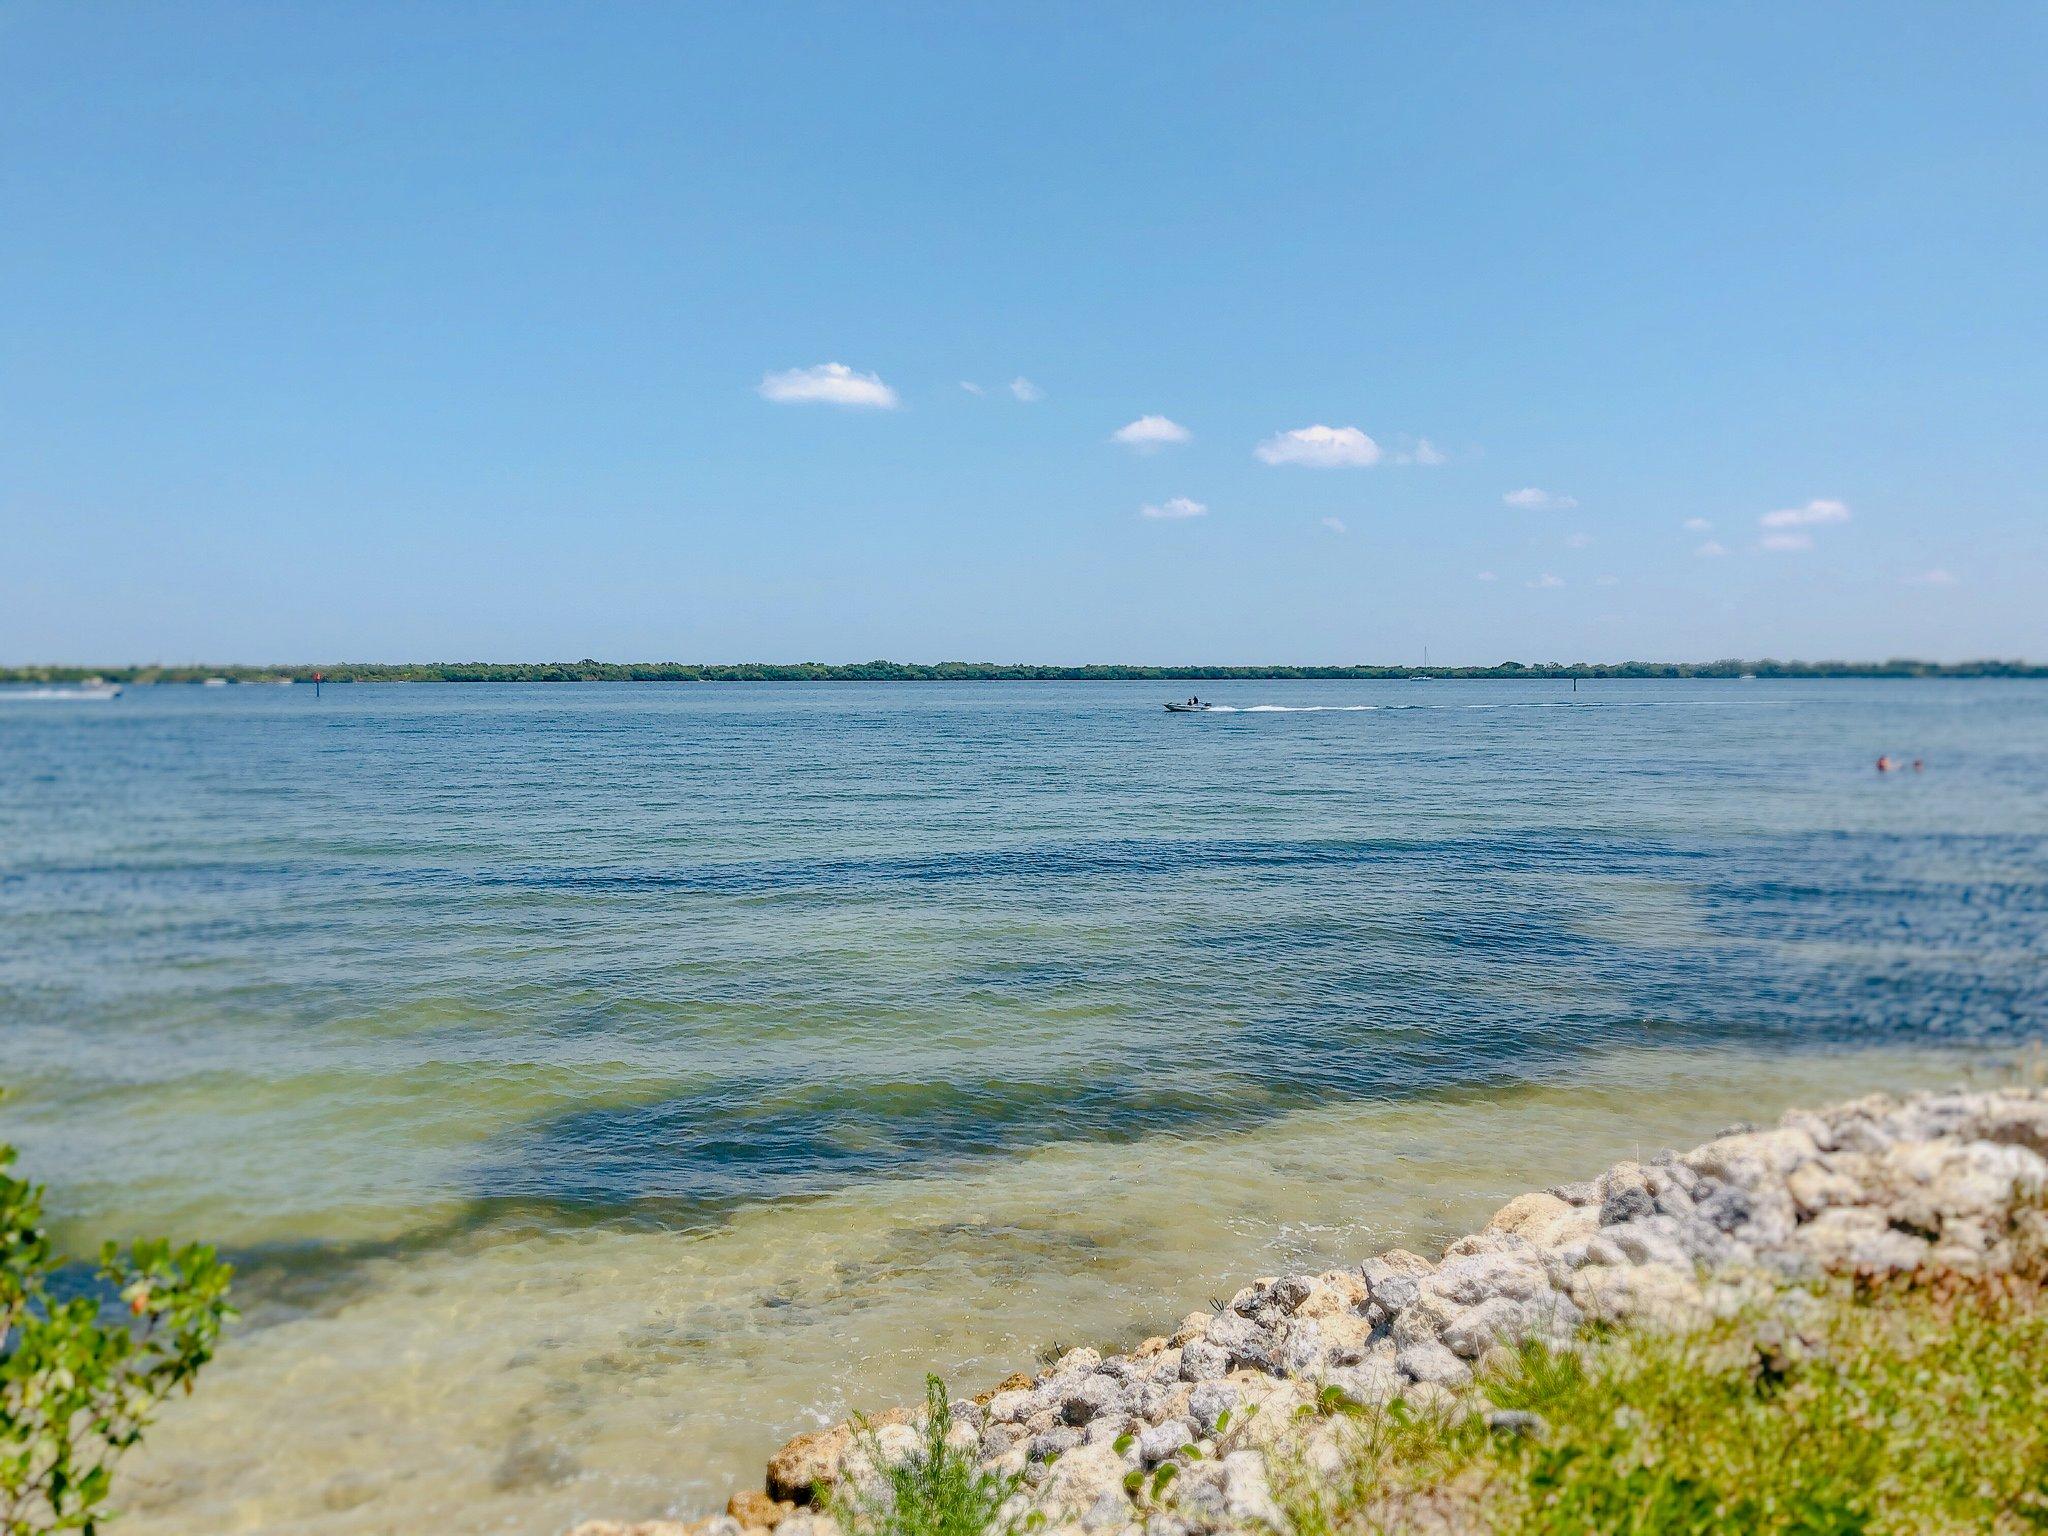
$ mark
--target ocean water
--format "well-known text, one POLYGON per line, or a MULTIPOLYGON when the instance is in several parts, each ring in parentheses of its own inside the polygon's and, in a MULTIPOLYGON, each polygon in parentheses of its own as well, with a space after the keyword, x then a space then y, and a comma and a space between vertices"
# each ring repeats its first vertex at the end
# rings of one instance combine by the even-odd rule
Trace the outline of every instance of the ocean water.
POLYGON ((712 1505, 788 1432, 910 1394, 927 1365, 981 1386, 1054 1344, 1134 1338, 1272 1268, 1442 1240, 1520 1189, 1835 1093, 2023 1071, 2048 1022, 2048 685, 1945 682, 1240 683, 1203 688, 1230 711, 1177 717, 1158 708, 1186 684, 383 686, 132 690, 116 701, 11 701, 0 720, 0 1135, 20 1145, 70 1242, 161 1231, 219 1241, 240 1265, 245 1318, 196 1396, 173 1407, 126 1484, 130 1533, 554 1532, 581 1515, 634 1517, 712 1505), (1880 776, 1880 751, 1927 767, 1880 776))

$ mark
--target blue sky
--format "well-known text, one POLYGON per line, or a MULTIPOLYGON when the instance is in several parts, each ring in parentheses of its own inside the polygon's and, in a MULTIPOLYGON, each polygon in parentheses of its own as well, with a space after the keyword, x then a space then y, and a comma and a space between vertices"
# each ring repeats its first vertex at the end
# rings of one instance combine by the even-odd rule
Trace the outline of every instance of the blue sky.
POLYGON ((1822 655, 2047 655, 2048 11, 2034 5, 790 6, 372 4, 97 6, 13 0, 0 27, 0 660, 544 658, 1374 661, 1822 655), (1164 417, 1186 441, 1115 442, 1143 417, 1164 417))

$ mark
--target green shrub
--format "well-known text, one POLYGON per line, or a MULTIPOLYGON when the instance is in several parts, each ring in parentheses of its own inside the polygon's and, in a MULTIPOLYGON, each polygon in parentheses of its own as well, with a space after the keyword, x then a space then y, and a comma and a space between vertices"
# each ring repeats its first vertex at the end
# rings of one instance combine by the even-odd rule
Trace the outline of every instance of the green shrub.
POLYGON ((139 1243, 125 1253, 110 1243, 102 1250, 97 1274, 105 1295, 118 1296, 127 1309, 124 1319, 92 1295, 60 1300, 49 1287, 60 1262, 43 1228, 42 1189, 12 1176, 15 1150, 0 1143, 0 1536, 38 1536, 66 1530, 93 1534, 108 1515, 105 1505, 116 1463, 141 1437, 159 1405, 172 1391, 189 1390, 232 1312, 226 1301, 231 1270, 202 1244, 173 1249, 166 1241, 139 1243))
POLYGON ((911 1458, 884 1469, 873 1430, 861 1420, 857 1440, 874 1466, 882 1469, 879 1487, 840 1489, 830 1501, 831 1512, 851 1536, 1006 1536, 1012 1525, 998 1513, 1019 1482, 980 1469, 976 1452, 947 1444, 954 1421, 944 1383, 936 1376, 926 1377, 926 1409, 922 1443, 911 1458))
POLYGON ((1531 1346, 1478 1382, 1486 1403, 1540 1420, 1491 1431, 1482 1415, 1414 1415, 1400 1409, 1324 1421, 1342 1440, 1341 1470, 1287 1469, 1281 1491, 1302 1536, 1368 1536, 1423 1528, 1514 1536, 1856 1536, 1860 1533, 2048 1532, 2048 1306, 2039 1277, 1940 1275, 1838 1282, 1793 1327, 1770 1313, 1732 1320, 1689 1337, 1618 1337, 1587 1344, 1587 1358, 1531 1346))

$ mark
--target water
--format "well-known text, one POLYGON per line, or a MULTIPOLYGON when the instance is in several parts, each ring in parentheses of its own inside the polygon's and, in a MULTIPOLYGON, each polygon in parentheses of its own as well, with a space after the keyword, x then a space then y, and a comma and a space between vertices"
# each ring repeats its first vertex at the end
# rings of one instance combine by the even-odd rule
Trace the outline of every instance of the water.
POLYGON ((1053 1342, 1136 1337, 1260 1270, 1441 1239, 1519 1189, 1807 1098, 1988 1071, 2048 1030, 2048 685, 1996 682, 1218 684, 1227 713, 1166 715, 1171 684, 394 686, 131 690, 114 702, 41 702, 0 715, 0 1130, 48 1182, 64 1237, 201 1234, 234 1250, 247 1318, 197 1396, 174 1407, 126 1486, 130 1533, 553 1532, 578 1515, 638 1516, 711 1504, 790 1430, 906 1395, 928 1363, 983 1385, 1053 1342), (1927 760, 1925 773, 1875 774, 1878 752, 1927 760))

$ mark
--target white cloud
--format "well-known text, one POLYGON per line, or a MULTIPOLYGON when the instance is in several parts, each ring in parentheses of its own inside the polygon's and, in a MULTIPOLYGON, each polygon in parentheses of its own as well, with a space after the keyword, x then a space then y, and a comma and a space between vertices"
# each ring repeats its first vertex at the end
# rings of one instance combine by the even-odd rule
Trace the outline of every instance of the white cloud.
POLYGON ((1207 515, 1209 509, 1207 505, 1186 497, 1173 497, 1159 504, 1147 504, 1141 507, 1140 516, 1145 518, 1171 520, 1195 518, 1207 515))
POLYGON ((1323 517, 1320 521, 1322 526, 1337 534, 1344 534, 1348 531, 1347 526, 1341 517, 1333 515, 1323 517))
POLYGON ((1332 428, 1321 424, 1276 434, 1255 446, 1255 455, 1268 465, 1295 465, 1307 467, 1366 467, 1378 463, 1382 456, 1382 449, 1371 437, 1355 427, 1332 428))
POLYGON ((1137 418, 1112 434, 1111 441, 1133 448, 1142 453, 1156 452, 1164 446, 1182 444, 1191 441, 1191 435, 1187 429, 1163 415, 1152 414, 1137 418))
POLYGON ((1393 452, 1388 458, 1389 462, 1399 465, 1438 466, 1449 462, 1449 456, 1426 438, 1416 438, 1412 446, 1405 446, 1393 452))
POLYGON ((1936 567, 1905 578, 1909 584, 1946 587, 1958 584, 1959 579, 1955 574, 1944 568, 1936 567))
POLYGON ((1698 557, 1714 558, 1723 557, 1728 554, 1728 548, 1718 541, 1710 539, 1703 542, 1694 549, 1694 555, 1698 557))
POLYGON ((1801 532, 1767 534, 1760 541, 1760 547, 1766 551, 1779 552, 1795 552, 1812 549, 1814 541, 1811 535, 1801 532))
POLYGON ((1693 517, 1685 520, 1682 525, 1685 531, 1697 533, 1703 533, 1711 531, 1714 525, 1711 520, 1703 517, 1693 517))
POLYGON ((985 395, 986 391, 980 384, 964 380, 959 382, 962 390, 978 397, 985 395))
POLYGON ((765 374, 757 390, 764 398, 777 403, 823 403, 862 408, 895 409, 900 403, 897 392, 872 373, 859 373, 840 363, 828 363, 815 366, 765 374))
POLYGON ((1841 500, 1815 499, 1800 507, 1769 512, 1759 518, 1759 525, 1765 528, 1785 528, 1842 523, 1852 520, 1850 510, 1841 500))
POLYGON ((1534 589, 1550 589, 1561 588, 1566 585, 1564 580, 1552 573, 1547 572, 1528 581, 1525 585, 1534 589))
POLYGON ((1013 396, 1020 402, 1032 403, 1043 399, 1043 390, 1022 375, 1011 381, 1008 387, 1013 396))
POLYGON ((1477 573, 1475 579, 1481 582, 1493 582, 1498 579, 1496 573, 1490 570, 1484 570, 1477 573))
POLYGON ((1590 534, 1581 531, 1573 533, 1567 537, 1566 542, 1567 547, 1577 549, 1589 547, 1594 541, 1590 534))
POLYGON ((1516 508, 1535 510, 1567 510, 1577 507, 1578 503, 1573 497, 1553 493, 1534 487, 1527 487, 1504 494, 1503 503, 1516 508))

